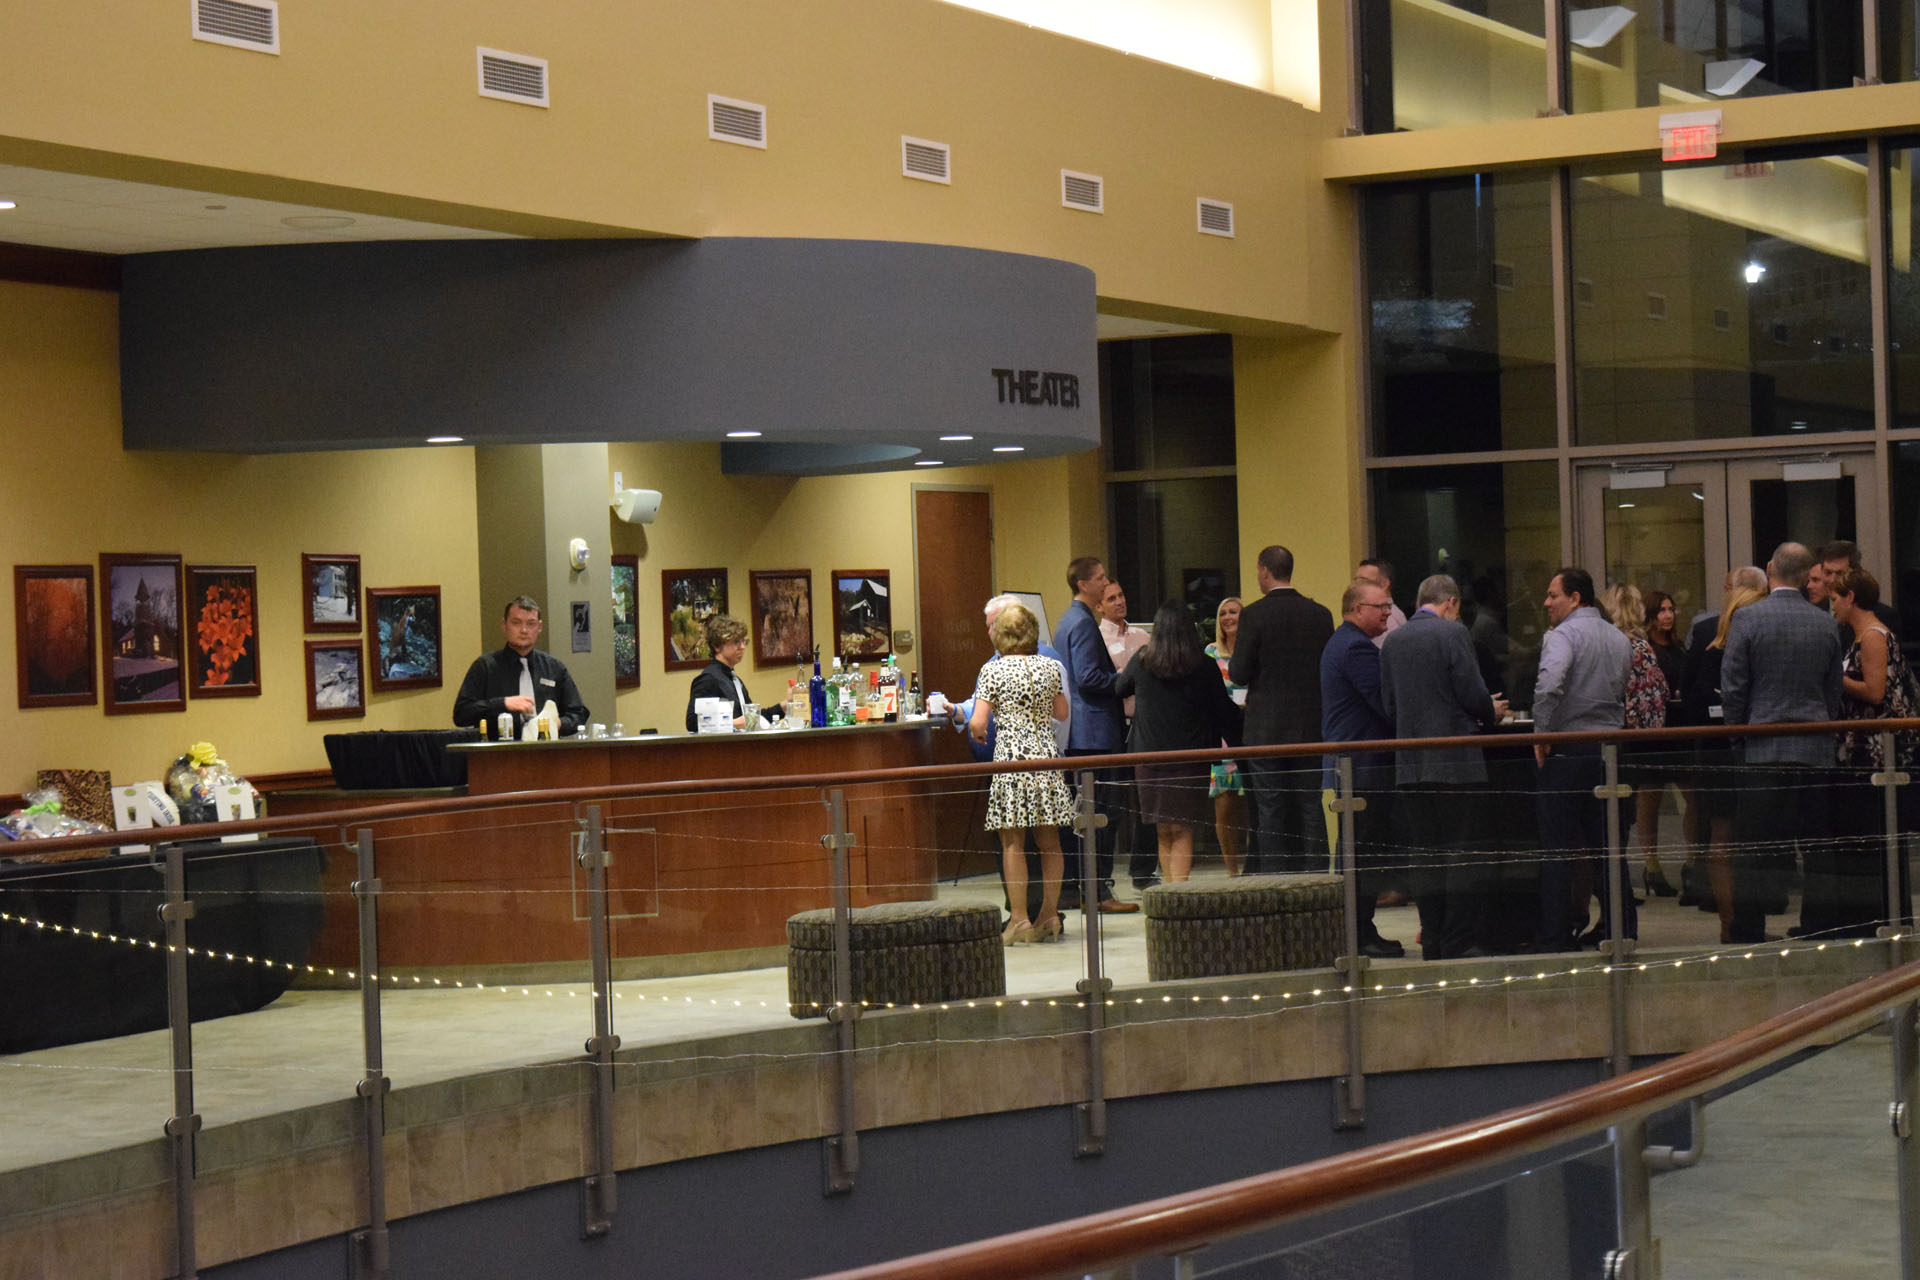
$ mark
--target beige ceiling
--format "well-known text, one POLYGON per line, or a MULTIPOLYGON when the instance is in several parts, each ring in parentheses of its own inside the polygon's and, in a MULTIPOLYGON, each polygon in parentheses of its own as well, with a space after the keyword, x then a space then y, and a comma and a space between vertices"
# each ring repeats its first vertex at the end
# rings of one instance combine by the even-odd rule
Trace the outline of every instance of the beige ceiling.
POLYGON ((0 241, 54 248, 114 254, 235 246, 392 240, 516 238, 502 232, 432 223, 0 164, 0 201, 14 201, 16 208, 0 212, 0 241))

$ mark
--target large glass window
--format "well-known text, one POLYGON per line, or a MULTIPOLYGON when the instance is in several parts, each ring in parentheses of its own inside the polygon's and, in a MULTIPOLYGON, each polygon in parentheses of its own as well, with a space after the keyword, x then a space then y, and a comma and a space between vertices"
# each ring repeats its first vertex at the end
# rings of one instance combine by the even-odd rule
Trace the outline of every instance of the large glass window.
POLYGON ((1914 174, 1920 163, 1920 149, 1891 143, 1886 150, 1889 189, 1887 205, 1888 285, 1891 347, 1890 357, 1894 428, 1920 427, 1920 280, 1916 279, 1915 240, 1915 216, 1920 210, 1914 191, 1914 174))
POLYGON ((1106 342, 1100 348, 1101 398, 1108 464, 1111 572, 1127 591, 1131 617, 1149 620, 1161 602, 1183 599, 1209 628, 1218 602, 1239 589, 1236 479, 1230 470, 1236 457, 1232 347, 1227 334, 1106 342))
POLYGON ((1573 7, 1568 14, 1573 110, 1581 112, 1701 102, 1850 86, 1863 69, 1860 4, 1853 0, 1626 0, 1622 3, 1573 7))
POLYGON ((1412 608, 1420 580, 1441 571, 1454 577, 1462 589, 1462 613, 1489 681, 1498 680, 1516 707, 1530 706, 1544 617, 1538 604, 1552 575, 1560 566, 1560 504, 1555 465, 1551 461, 1376 469, 1372 476, 1377 553, 1392 561, 1396 569, 1395 592, 1403 608, 1412 608))
POLYGON ((1236 456, 1231 338, 1223 333, 1182 337, 1107 342, 1100 345, 1101 405, 1109 452, 1109 470, 1126 472, 1232 465, 1236 456))
POLYGON ((1586 445, 1677 441, 1872 429, 1872 361, 1866 235, 1867 173, 1863 155, 1778 155, 1735 163, 1625 171, 1575 170, 1572 234, 1577 443, 1586 445))
MULTIPOLYGON (((1882 576, 1882 597, 1891 594, 1901 616, 1900 633, 1910 653, 1920 657, 1920 589, 1920 441, 1900 441, 1892 446, 1891 498, 1893 534, 1892 557, 1893 571, 1882 576)), ((1879 566, 1870 566, 1878 573, 1879 566)))
POLYGON ((1555 443, 1552 301, 1547 180, 1477 176, 1374 188, 1364 192, 1364 245, 1371 317, 1371 393, 1377 453, 1394 456, 1550 447, 1555 443))
POLYGON ((1361 11, 1363 64, 1364 126, 1369 133, 1530 118, 1547 108, 1543 5, 1537 0, 1363 0, 1361 11))

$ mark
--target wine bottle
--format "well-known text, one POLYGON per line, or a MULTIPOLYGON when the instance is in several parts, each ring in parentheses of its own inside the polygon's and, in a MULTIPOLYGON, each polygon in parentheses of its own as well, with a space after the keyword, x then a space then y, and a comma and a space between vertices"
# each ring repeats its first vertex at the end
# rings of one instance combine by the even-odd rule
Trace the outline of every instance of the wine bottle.
POLYGON ((826 727, 827 723, 826 687, 821 671, 819 652, 817 646, 813 652, 813 670, 808 686, 809 724, 814 728, 826 727))

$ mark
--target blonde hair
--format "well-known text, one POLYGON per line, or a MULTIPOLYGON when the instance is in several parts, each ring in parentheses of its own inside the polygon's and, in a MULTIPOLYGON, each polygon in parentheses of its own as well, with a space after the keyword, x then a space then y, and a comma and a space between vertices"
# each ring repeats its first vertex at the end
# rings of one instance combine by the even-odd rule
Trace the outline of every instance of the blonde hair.
POLYGON ((1038 624, 1032 612, 1021 603, 1016 601, 1005 606, 995 618, 990 630, 990 636, 998 654, 1036 654, 1038 643, 1038 624))
POLYGON ((1739 585, 1729 593, 1724 603, 1715 637, 1708 647, 1712 649, 1724 649, 1733 615, 1740 609, 1766 598, 1767 591, 1748 585, 1739 585))
POLYGON ((1600 601, 1603 612, 1618 629, 1631 638, 1646 639, 1645 627, 1646 615, 1641 595, 1637 588, 1627 583, 1613 583, 1606 588, 1600 601))

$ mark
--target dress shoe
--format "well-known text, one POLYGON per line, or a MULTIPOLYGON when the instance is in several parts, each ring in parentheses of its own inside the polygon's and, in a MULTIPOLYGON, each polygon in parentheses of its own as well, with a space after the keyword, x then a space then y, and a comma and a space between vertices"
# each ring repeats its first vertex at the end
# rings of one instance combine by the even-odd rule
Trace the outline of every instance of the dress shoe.
POLYGON ((1158 874, 1151 876, 1134 878, 1132 882, 1134 889, 1139 892, 1143 892, 1148 888, 1161 882, 1158 874))
POLYGON ((1381 937, 1377 937, 1362 942, 1358 949, 1361 955, 1380 959, 1405 957, 1405 947, 1398 941, 1381 937))
POLYGON ((1103 914, 1117 914, 1136 913, 1141 909, 1137 903, 1123 901, 1116 898, 1106 898, 1099 903, 1099 911, 1103 914))

